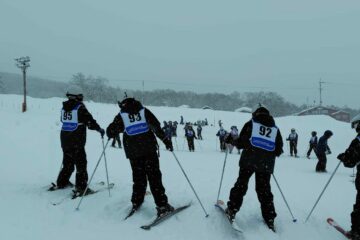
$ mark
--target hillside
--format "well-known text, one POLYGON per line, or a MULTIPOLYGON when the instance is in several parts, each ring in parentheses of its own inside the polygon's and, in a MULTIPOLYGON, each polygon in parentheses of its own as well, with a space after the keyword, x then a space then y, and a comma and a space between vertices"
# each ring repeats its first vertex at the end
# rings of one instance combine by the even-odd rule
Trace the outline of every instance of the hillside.
MULTIPOLYGON (((254 178, 251 179, 248 192, 236 220, 245 231, 243 235, 233 233, 221 215, 214 207, 224 156, 218 149, 219 145, 215 135, 219 127, 208 126, 203 129, 204 141, 195 141, 196 152, 190 154, 187 150, 182 128, 178 127, 178 137, 174 141, 175 151, 210 215, 207 219, 172 155, 164 149, 162 143, 160 161, 164 184, 171 204, 178 206, 191 201, 193 206, 150 231, 144 231, 138 227, 150 221, 156 213, 152 197, 148 195, 140 211, 126 222, 123 219, 130 207, 130 199, 132 188, 130 162, 125 158, 123 150, 112 148, 106 150, 110 179, 115 185, 110 199, 106 191, 85 198, 79 211, 74 211, 78 201, 67 200, 58 206, 52 206, 52 202, 62 199, 70 190, 51 192, 45 191, 46 187, 56 179, 62 160, 62 154, 59 137, 60 127, 59 115, 63 98, 38 99, 29 97, 29 112, 20 113, 22 97, 15 95, 0 95, 0 112, 1 116, 0 133, 1 158, 0 179, 0 213, 1 239, 21 240, 26 239, 46 240, 81 239, 91 240, 100 239, 108 240, 117 239, 150 240, 173 239, 203 239, 212 240, 227 239, 268 240, 272 239, 295 240, 317 240, 321 239, 334 240, 342 239, 340 235, 326 224, 326 218, 331 216, 348 229, 350 225, 350 215, 355 198, 355 187, 351 180, 352 169, 340 167, 337 173, 308 223, 303 222, 337 163, 336 156, 346 148, 355 135, 349 125, 326 116, 282 117, 276 120, 284 138, 289 134, 291 128, 296 128, 299 135, 299 158, 289 158, 287 145, 284 145, 285 153, 277 160, 275 174, 298 222, 292 223, 290 215, 274 182, 272 184, 276 209, 278 216, 275 223, 278 229, 276 234, 269 231, 262 221, 259 205, 254 187, 254 178), (335 133, 329 142, 333 154, 328 156, 327 174, 315 174, 315 157, 309 160, 304 157, 311 131, 315 130, 322 134, 326 129, 330 129, 335 133)), ((235 124, 240 129, 250 118, 250 114, 185 108, 149 107, 161 122, 165 120, 179 120, 182 114, 186 122, 207 118, 211 124, 221 119, 226 129, 235 124)), ((107 127, 119 110, 117 105, 86 102, 88 109, 103 128, 107 127)), ((100 134, 88 130, 87 146, 88 171, 91 175, 102 149, 100 134)), ((228 157, 221 198, 226 201, 230 190, 237 177, 239 155, 233 154, 228 157)), ((94 182, 106 180, 103 161, 94 178, 94 182)))

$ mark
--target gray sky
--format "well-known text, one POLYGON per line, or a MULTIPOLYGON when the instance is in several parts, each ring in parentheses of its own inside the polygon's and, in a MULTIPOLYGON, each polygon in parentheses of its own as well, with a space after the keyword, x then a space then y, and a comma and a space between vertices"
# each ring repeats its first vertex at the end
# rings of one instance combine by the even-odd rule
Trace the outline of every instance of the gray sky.
POLYGON ((281 0, 246 1, 236 0, 215 1, 209 0, 133 0, 129 1, 113 0, 63 0, 59 1, 45 0, 0 0, 0 71, 17 72, 13 58, 27 55, 31 57, 31 67, 28 74, 67 82, 75 72, 80 72, 108 78, 112 84, 127 88, 141 88, 141 81, 145 80, 145 89, 168 88, 201 92, 220 92, 269 90, 278 92, 293 103, 302 103, 318 101, 318 79, 328 82, 324 87, 324 104, 348 105, 359 109, 358 94, 360 87, 360 0, 354 0, 281 0))

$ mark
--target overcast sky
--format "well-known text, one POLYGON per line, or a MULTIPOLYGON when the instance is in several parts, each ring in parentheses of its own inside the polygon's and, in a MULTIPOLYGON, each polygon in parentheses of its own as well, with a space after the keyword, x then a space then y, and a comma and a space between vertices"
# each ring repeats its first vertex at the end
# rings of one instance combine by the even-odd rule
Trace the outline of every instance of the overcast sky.
POLYGON ((127 1, 115 0, 63 0, 59 1, 45 0, 0 0, 0 71, 19 72, 14 65, 14 58, 27 55, 31 57, 30 75, 61 81, 68 81, 74 73, 80 72, 108 78, 112 84, 127 88, 141 88, 141 81, 145 80, 145 89, 164 88, 202 92, 223 92, 228 93, 236 90, 240 92, 264 90, 276 91, 293 103, 302 103, 318 101, 318 82, 320 78, 325 81, 324 104, 348 105, 359 109, 360 69, 360 0, 281 0, 244 1, 240 0, 213 1, 209 0, 131 0, 127 1))

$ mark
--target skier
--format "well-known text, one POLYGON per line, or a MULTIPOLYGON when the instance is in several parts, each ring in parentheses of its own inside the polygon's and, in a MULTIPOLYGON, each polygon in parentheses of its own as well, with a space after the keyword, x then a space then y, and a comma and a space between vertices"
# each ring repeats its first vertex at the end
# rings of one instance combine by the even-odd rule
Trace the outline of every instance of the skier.
POLYGON ((344 166, 350 168, 354 168, 357 164, 357 174, 355 182, 357 191, 357 195, 355 204, 353 207, 353 211, 351 214, 351 222, 352 224, 351 229, 347 234, 350 239, 355 240, 360 240, 360 192, 359 194, 360 188, 360 164, 359 166, 360 158, 360 113, 352 121, 352 127, 357 131, 357 136, 351 143, 349 147, 345 152, 338 155, 338 159, 343 162, 344 166))
POLYGON ((197 135, 199 140, 203 140, 202 135, 202 126, 199 124, 197 127, 197 135))
POLYGON ((311 136, 312 136, 309 142, 309 149, 307 153, 307 158, 310 159, 310 155, 312 150, 314 150, 314 153, 318 142, 317 133, 316 131, 312 131, 311 136))
MULTIPOLYGON (((232 126, 231 129, 230 133, 227 134, 225 138, 225 139, 229 137, 233 138, 231 139, 234 143, 239 137, 239 135, 238 130, 236 126, 232 126)), ((227 144, 228 150, 229 148, 229 153, 231 154, 233 150, 234 146, 235 145, 229 144, 227 144)), ((240 154, 240 149, 238 149, 238 153, 240 154)))
POLYGON ((195 131, 193 129, 192 125, 188 125, 187 130, 186 128, 185 136, 187 140, 190 153, 192 151, 193 153, 195 149, 194 142, 194 138, 197 139, 196 134, 195 136, 195 131))
POLYGON ((318 162, 316 166, 316 172, 327 172, 326 169, 326 165, 327 161, 326 154, 331 154, 331 151, 327 143, 328 139, 334 134, 329 130, 327 130, 323 133, 325 134, 321 137, 320 138, 316 147, 316 152, 315 152, 318 159, 318 162))
POLYGON ((283 142, 280 130, 276 127, 275 122, 268 109, 264 106, 259 104, 252 113, 252 119, 246 123, 241 131, 240 136, 235 142, 231 137, 227 138, 226 142, 234 145, 243 150, 239 163, 240 167, 239 176, 234 186, 231 190, 229 200, 225 211, 230 221, 234 221, 236 213, 240 210, 245 195, 247 191, 249 179, 255 172, 255 178, 256 190, 260 204, 263 218, 268 227, 275 232, 274 220, 277 215, 275 211, 273 200, 273 196, 270 183, 271 175, 274 172, 275 158, 280 156, 282 153, 283 142))
POLYGON ((294 153, 295 157, 299 157, 297 155, 297 147, 298 139, 298 135, 293 127, 290 134, 286 140, 289 141, 290 149, 290 154, 292 157, 294 153))
POLYGON ((162 140, 165 145, 167 150, 173 151, 171 138, 166 137, 164 132, 161 128, 160 123, 150 110, 142 106, 141 103, 133 98, 126 98, 121 102, 119 102, 120 112, 114 119, 112 123, 108 127, 106 131, 108 137, 112 138, 123 131, 123 143, 126 156, 130 161, 133 178, 133 191, 131 200, 132 204, 132 210, 136 211, 143 203, 147 186, 147 181, 149 181, 151 191, 155 201, 158 216, 165 214, 174 210, 174 209, 168 202, 162 182, 162 176, 159 165, 158 150, 158 146, 155 135, 162 140))
POLYGON ((174 121, 172 125, 172 137, 177 137, 177 128, 178 122, 176 121, 174 121))
POLYGON ((120 135, 118 135, 120 134, 116 135, 113 139, 111 146, 115 148, 116 141, 118 144, 119 148, 122 148, 121 144, 120 135))
POLYGON ((224 139, 225 141, 225 137, 227 133, 227 131, 221 126, 219 131, 217 132, 216 136, 220 137, 219 138, 220 144, 220 149, 223 153, 226 149, 226 145, 224 139))
POLYGON ((184 125, 184 119, 182 115, 180 117, 180 125, 184 125))
POLYGON ((87 186, 88 177, 87 168, 87 162, 85 149, 86 137, 86 127, 92 130, 98 131, 103 138, 105 131, 96 122, 88 111, 83 102, 83 94, 68 93, 66 95, 68 100, 63 102, 63 107, 61 111, 61 117, 62 127, 60 135, 61 145, 63 152, 63 165, 57 179, 57 184, 56 188, 66 188, 72 185, 69 180, 76 166, 76 178, 74 194, 78 195, 89 194, 94 191, 88 187, 86 194, 84 192, 87 186))

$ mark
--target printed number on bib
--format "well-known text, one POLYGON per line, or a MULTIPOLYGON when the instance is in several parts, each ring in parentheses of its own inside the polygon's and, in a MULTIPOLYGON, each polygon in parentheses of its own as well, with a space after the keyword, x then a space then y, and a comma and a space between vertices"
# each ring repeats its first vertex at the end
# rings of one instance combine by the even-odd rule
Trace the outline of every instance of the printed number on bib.
POLYGON ((140 113, 135 113, 137 114, 130 114, 128 115, 129 119, 129 120, 131 123, 137 121, 141 121, 142 118, 141 117, 140 113))
POLYGON ((263 136, 265 136, 269 138, 271 138, 272 129, 268 127, 262 126, 260 126, 260 129, 259 134, 263 136))
POLYGON ((64 122, 66 120, 72 120, 72 112, 71 111, 69 112, 64 112, 63 114, 63 118, 64 122))

